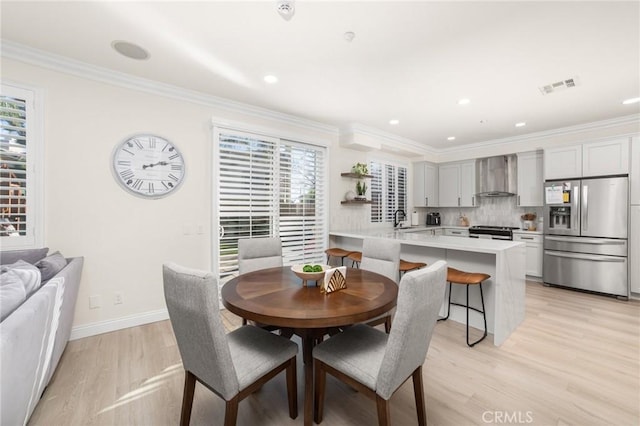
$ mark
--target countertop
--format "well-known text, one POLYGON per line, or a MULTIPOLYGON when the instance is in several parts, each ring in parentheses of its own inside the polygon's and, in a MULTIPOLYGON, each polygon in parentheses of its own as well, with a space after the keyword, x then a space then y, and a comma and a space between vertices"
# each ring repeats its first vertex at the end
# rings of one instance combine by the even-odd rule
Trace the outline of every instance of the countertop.
MULTIPOLYGON (((434 235, 428 235, 422 231, 434 228, 455 228, 451 226, 441 226, 439 227, 422 227, 408 228, 397 230, 371 230, 349 231, 333 231, 329 232, 330 235, 350 238, 382 238, 399 240, 403 244, 471 252, 484 253, 500 253, 525 244, 521 242, 485 239, 477 239, 452 236, 434 235)), ((466 227, 458 227, 456 228, 466 229, 466 227)))

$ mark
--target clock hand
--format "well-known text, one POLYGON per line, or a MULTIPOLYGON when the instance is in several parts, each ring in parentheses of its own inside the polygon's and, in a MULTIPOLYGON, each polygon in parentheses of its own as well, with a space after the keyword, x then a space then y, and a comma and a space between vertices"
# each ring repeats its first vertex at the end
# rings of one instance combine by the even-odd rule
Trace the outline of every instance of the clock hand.
POLYGON ((153 167, 157 165, 162 165, 164 166, 169 164, 165 161, 158 161, 160 162, 150 164, 148 165, 144 165, 142 166, 143 170, 147 168, 149 168, 153 167))

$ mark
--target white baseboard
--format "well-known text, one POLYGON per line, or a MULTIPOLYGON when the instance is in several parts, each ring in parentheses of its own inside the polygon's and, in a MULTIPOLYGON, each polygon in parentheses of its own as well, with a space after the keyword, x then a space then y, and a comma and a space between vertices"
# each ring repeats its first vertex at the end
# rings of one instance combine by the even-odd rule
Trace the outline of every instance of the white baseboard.
POLYGON ((111 320, 73 327, 70 336, 70 340, 74 340, 123 329, 169 319, 168 312, 165 308, 161 310, 152 311, 111 320))

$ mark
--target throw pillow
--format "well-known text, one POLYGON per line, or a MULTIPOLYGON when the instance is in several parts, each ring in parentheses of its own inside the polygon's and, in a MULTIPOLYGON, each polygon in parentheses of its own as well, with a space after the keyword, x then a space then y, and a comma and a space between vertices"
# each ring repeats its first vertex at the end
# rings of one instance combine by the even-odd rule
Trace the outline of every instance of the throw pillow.
POLYGON ((34 264, 38 261, 46 256, 49 250, 46 246, 45 248, 4 251, 0 252, 0 265, 9 265, 13 264, 19 260, 23 260, 28 263, 34 264))
POLYGON ((19 261, 11 265, 3 266, 0 276, 0 321, 3 320, 24 302, 29 295, 39 288, 41 282, 40 277, 40 271, 35 267, 23 261, 19 261))
POLYGON ((35 266, 40 270, 42 277, 42 282, 47 281, 52 278, 61 270, 67 265, 67 261, 62 254, 58 250, 56 252, 36 262, 35 266))

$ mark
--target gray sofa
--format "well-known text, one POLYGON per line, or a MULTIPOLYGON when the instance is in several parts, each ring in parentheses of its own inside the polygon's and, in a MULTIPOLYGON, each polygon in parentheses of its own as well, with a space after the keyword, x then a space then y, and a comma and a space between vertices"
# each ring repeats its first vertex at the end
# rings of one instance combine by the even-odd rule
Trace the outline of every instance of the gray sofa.
MULTIPOLYGON (((15 309, 6 315, 0 324, 0 425, 26 425, 41 396, 53 375, 70 336, 84 259, 80 257, 66 258, 66 264, 51 278, 46 281, 15 309)), ((0 253, 0 265, 14 264, 18 259, 40 267, 47 249, 34 249, 32 250, 4 251, 0 253)))

